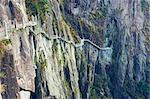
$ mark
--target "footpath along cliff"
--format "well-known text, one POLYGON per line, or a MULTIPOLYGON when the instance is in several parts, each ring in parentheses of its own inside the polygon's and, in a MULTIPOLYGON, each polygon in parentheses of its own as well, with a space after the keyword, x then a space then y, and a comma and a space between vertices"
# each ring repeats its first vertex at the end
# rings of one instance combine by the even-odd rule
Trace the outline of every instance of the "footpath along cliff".
POLYGON ((0 0, 0 99, 149 99, 150 97, 150 22, 150 0, 0 0))

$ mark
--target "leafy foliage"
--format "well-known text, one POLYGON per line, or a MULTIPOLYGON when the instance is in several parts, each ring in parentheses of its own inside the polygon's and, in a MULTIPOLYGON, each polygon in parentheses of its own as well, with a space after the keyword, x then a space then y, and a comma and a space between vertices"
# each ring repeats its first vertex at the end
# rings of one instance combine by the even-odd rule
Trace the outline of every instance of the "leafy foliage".
POLYGON ((0 72, 0 78, 5 78, 7 74, 5 72, 1 71, 0 72))
POLYGON ((91 87, 91 94, 90 95, 91 99, 101 99, 103 96, 104 94, 107 98, 108 99, 110 98, 109 90, 107 88, 108 84, 107 81, 108 81, 103 75, 95 74, 94 79, 94 83, 91 87))
POLYGON ((0 55, 3 55, 6 50, 6 46, 12 42, 8 39, 0 41, 0 55))
POLYGON ((41 54, 40 52, 39 58, 39 62, 42 70, 45 70, 48 64, 46 58, 45 60, 44 52, 42 52, 41 54))
POLYGON ((146 6, 148 3, 148 1, 146 0, 141 0, 141 7, 142 11, 144 11, 146 7, 146 6))
POLYGON ((139 99, 137 98, 142 98, 143 99, 144 98, 144 94, 148 92, 150 89, 149 85, 147 85, 149 84, 144 81, 137 82, 133 81, 130 81, 126 80, 124 84, 125 91, 132 97, 135 98, 139 99))
POLYGON ((96 99, 97 94, 95 89, 92 88, 91 90, 91 94, 90 98, 92 99, 96 99))
POLYGON ((49 7, 48 0, 26 0, 27 14, 30 15, 37 15, 37 14, 41 16, 39 17, 43 17, 47 11, 48 13, 49 11, 49 7))
POLYGON ((0 94, 4 92, 5 92, 6 88, 6 85, 4 84, 0 84, 0 94))

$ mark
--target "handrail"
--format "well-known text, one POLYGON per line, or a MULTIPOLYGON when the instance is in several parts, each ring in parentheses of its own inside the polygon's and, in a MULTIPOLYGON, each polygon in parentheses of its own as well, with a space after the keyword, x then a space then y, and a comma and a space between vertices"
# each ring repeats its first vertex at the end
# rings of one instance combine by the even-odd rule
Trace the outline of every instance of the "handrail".
MULTIPOLYGON (((84 43, 87 43, 85 42, 89 43, 95 47, 100 50, 112 50, 112 49, 108 47, 104 48, 102 48, 97 45, 88 39, 81 39, 81 43, 76 44, 72 41, 70 41, 61 37, 57 36, 49 37, 45 32, 45 31, 40 28, 39 30, 35 31, 31 28, 29 28, 34 35, 36 36, 40 34, 42 34, 46 39, 51 40, 58 39, 66 42, 67 43, 71 44, 77 48, 78 47, 80 47, 84 45, 84 43)), ((37 21, 36 23, 33 17, 32 18, 33 21, 30 21, 26 22, 20 26, 16 28, 19 30, 21 28, 29 27, 32 26, 36 26, 37 25, 37 21)), ((6 24, 4 24, 5 26, 5 30, 6 34, 5 32, 5 38, 8 38, 9 34, 8 36, 8 32, 9 32, 14 28, 16 27, 11 28, 13 27, 9 26, 7 26, 7 22, 3 22, 6 24)))
POLYGON ((14 20, 8 20, 8 22, 4 21, 2 22, 2 26, 0 28, 1 32, 0 30, 0 40, 4 38, 8 38, 8 40, 11 34, 10 32, 13 32, 14 29, 17 31, 21 29, 23 29, 27 27, 36 26, 37 24, 37 17, 35 16, 36 17, 32 16, 32 20, 27 22, 23 21, 23 23, 19 24, 17 23, 16 19, 14 20))
POLYGON ((76 44, 72 41, 70 41, 61 37, 57 36, 54 36, 50 37, 44 32, 42 31, 44 30, 38 31, 40 33, 35 34, 35 33, 30 27, 30 29, 35 36, 39 35, 40 34, 41 34, 49 40, 53 40, 58 39, 66 42, 67 43, 71 44, 77 48, 78 47, 79 47, 83 46, 85 42, 87 42, 94 46, 95 47, 100 50, 112 50, 110 47, 102 48, 97 45, 88 39, 81 39, 81 43, 76 44))
POLYGON ((84 39, 84 42, 87 42, 99 49, 102 50, 110 50, 112 48, 108 47, 102 48, 97 45, 90 40, 88 39, 84 39))
POLYGON ((22 22, 21 24, 18 24, 15 18, 15 20, 8 20, 8 22, 5 21, 1 22, 5 24, 1 27, 0 28, 0 29, 4 28, 5 30, 7 28, 8 29, 3 31, 9 31, 16 28, 18 30, 22 28, 28 27, 29 26, 33 26, 37 25, 37 17, 32 16, 32 20, 27 22, 23 21, 22 22), (14 23, 15 21, 15 25, 14 23), (7 26, 8 27, 6 27, 6 26, 7 26), (15 28, 15 26, 16 26, 16 27, 15 28))

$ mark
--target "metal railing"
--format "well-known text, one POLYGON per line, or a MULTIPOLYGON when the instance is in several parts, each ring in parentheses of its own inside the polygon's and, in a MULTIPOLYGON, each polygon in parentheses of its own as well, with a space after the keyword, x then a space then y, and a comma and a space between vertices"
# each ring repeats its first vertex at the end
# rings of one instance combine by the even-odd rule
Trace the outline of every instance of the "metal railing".
POLYGON ((36 35, 42 34, 42 37, 43 35, 46 39, 50 40, 54 40, 58 39, 67 43, 71 44, 75 47, 80 47, 84 45, 85 42, 86 44, 86 42, 90 44, 99 50, 112 50, 112 48, 108 47, 102 48, 97 45, 88 39, 81 39, 81 43, 79 43, 75 44, 74 41, 70 41, 66 39, 55 35, 50 37, 43 31, 45 30, 40 29, 39 28, 38 33, 32 29, 30 27, 30 29, 35 36, 38 36, 36 35))
POLYGON ((32 20, 30 21, 24 22, 26 21, 22 21, 22 23, 18 23, 16 19, 14 20, 8 20, 7 22, 5 21, 1 22, 0 25, 1 26, 0 29, 0 40, 5 38, 9 38, 12 32, 15 30, 15 31, 26 28, 27 27, 33 26, 37 25, 37 17, 35 16, 36 17, 32 16, 32 20))
MULTIPOLYGON (((10 31, 11 33, 14 29, 16 30, 23 29, 27 27, 29 27, 36 26, 37 24, 37 17, 32 16, 32 20, 27 22, 23 21, 23 22, 22 24, 18 24, 16 20, 11 21, 7 22, 2 22, 0 29, 0 40, 3 39, 9 38, 11 34, 10 31)), ((108 47, 104 48, 102 48, 97 45, 88 39, 81 39, 81 43, 79 43, 75 44, 74 41, 70 41, 66 39, 55 35, 50 37, 45 33, 45 31, 40 28, 38 30, 34 30, 31 28, 29 28, 32 33, 37 36, 37 35, 42 34, 46 39, 51 40, 59 39, 60 40, 73 45, 75 47, 80 47, 84 45, 85 43, 89 43, 90 44, 96 48, 100 50, 112 50, 112 49, 108 47)))

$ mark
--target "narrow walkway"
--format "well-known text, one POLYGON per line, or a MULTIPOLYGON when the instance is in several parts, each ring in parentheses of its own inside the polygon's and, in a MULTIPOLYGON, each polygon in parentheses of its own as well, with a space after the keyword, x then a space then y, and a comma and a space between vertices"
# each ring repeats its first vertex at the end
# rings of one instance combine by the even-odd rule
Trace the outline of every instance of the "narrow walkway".
POLYGON ((4 26, 0 28, 0 40, 5 39, 9 39, 10 35, 11 37, 11 32, 15 31, 13 30, 18 30, 23 29, 27 27, 29 27, 29 30, 36 36, 40 34, 42 34, 46 39, 51 40, 59 39, 60 40, 73 45, 73 46, 77 48, 77 47, 81 47, 82 46, 86 43, 88 43, 100 50, 112 50, 112 49, 108 47, 104 48, 102 48, 97 45, 88 39, 81 39, 81 43, 76 44, 72 41, 70 41, 61 37, 57 36, 53 35, 55 36, 49 37, 45 32, 45 31, 40 28, 36 29, 38 30, 34 30, 33 31, 32 26, 36 26, 37 24, 37 17, 33 17, 32 15, 32 20, 27 22, 23 22, 22 24, 16 24, 18 23, 14 21, 15 23, 15 24, 11 22, 2 22, 5 24, 1 26, 4 26))
POLYGON ((9 39, 9 38, 12 34, 13 31, 17 31, 21 29, 25 29, 27 27, 36 26, 37 24, 37 17, 32 16, 32 20, 27 22, 24 22, 24 21, 21 23, 17 23, 17 21, 15 20, 10 20, 7 22, 5 21, 0 24, 0 40, 5 39, 9 39))
POLYGON ((67 43, 71 44, 76 47, 80 47, 84 45, 84 43, 88 43, 100 50, 111 50, 113 49, 109 47, 103 48, 100 47, 88 39, 81 39, 81 43, 76 44, 72 41, 70 41, 61 37, 57 36, 54 36, 56 35, 49 37, 42 29, 36 30, 39 32, 33 31, 33 30, 31 27, 30 29, 35 36, 40 35, 38 34, 42 34, 45 38, 49 40, 53 40, 58 39, 67 43))

